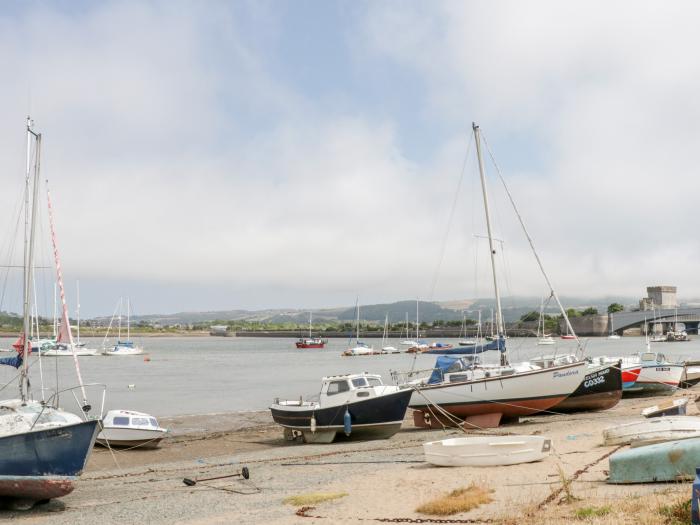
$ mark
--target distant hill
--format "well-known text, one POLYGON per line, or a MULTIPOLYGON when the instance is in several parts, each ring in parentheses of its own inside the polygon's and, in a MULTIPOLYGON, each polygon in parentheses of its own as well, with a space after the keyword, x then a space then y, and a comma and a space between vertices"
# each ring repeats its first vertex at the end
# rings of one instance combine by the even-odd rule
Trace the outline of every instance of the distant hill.
MULTIPOLYGON (((289 309, 244 310, 240 309, 199 312, 185 312, 169 314, 151 314, 131 317, 134 322, 142 321, 166 325, 198 323, 217 321, 251 321, 275 323, 304 323, 308 321, 309 310, 289 309)), ((425 322, 458 320, 462 319, 463 312, 468 318, 476 319, 480 309, 483 321, 490 318, 491 311, 495 306, 495 299, 469 299, 438 302, 419 301, 419 313, 420 321, 425 322)), ((409 322, 416 322, 416 303, 413 299, 391 303, 367 305, 360 305, 360 320, 383 323, 386 314, 390 323, 400 323, 408 316, 409 322)), ((589 298, 561 297, 564 308, 584 309, 592 306, 604 314, 608 305, 614 302, 622 303, 627 309, 637 307, 638 299, 628 297, 610 296, 593 299, 589 298)), ((504 297, 501 302, 506 323, 517 320, 524 314, 540 308, 540 297, 504 297)), ((313 309, 313 318, 318 321, 351 321, 356 318, 355 306, 313 309)), ((546 313, 558 314, 558 308, 552 299, 546 309, 546 313)), ((97 319, 104 321, 105 317, 97 319)))

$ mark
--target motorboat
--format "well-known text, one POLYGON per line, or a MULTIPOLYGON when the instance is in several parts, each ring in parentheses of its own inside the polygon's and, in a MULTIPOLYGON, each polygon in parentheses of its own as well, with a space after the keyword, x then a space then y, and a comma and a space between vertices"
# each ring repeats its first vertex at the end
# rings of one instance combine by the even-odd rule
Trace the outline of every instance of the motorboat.
POLYGON ((538 338, 538 340, 537 344, 540 345, 552 345, 556 344, 554 338, 549 335, 545 335, 545 336, 538 338))
POLYGON ((519 464, 540 461, 545 458, 551 453, 552 447, 551 439, 537 435, 510 435, 506 436, 485 436, 452 438, 424 443, 423 448, 426 462, 439 466, 462 466, 487 467, 519 464))
POLYGON ((156 418, 148 414, 140 412, 124 410, 110 410, 106 415, 102 424, 102 428, 97 437, 96 442, 104 447, 123 447, 149 449, 157 448, 162 440, 167 434, 167 429, 160 427, 156 418))
POLYGON ((700 382, 700 361, 696 360, 684 360, 685 368, 684 375, 682 379, 681 386, 685 388, 691 387, 700 382))
POLYGON ((327 341, 322 339, 318 337, 304 337, 297 340, 295 344, 297 348, 301 349, 316 348, 324 348, 327 341))
POLYGON ((396 347, 392 346, 388 345, 390 346, 382 346, 381 351, 381 353, 386 354, 391 354, 402 353, 401 350, 397 349, 396 347))
POLYGON ((473 346, 477 344, 477 341, 474 339, 462 339, 458 340, 458 345, 461 346, 473 346))
POLYGON ((690 416, 670 416, 646 419, 609 427, 603 431, 604 446, 623 445, 634 443, 640 445, 682 439, 690 437, 700 437, 700 417, 690 416))
POLYGON ((323 348, 327 342, 327 340, 322 339, 319 337, 312 337, 312 311, 309 314, 309 333, 308 337, 303 337, 299 338, 295 344, 297 348, 301 349, 316 348, 323 348))
POLYGON ((681 363, 670 363, 663 354, 651 351, 648 346, 648 351, 622 358, 622 363, 623 371, 635 370, 637 368, 641 368, 640 372, 634 384, 630 387, 625 387, 625 392, 633 393, 660 392, 671 392, 676 390, 679 386, 685 372, 685 364, 681 363))
MULTIPOLYGON (((617 405, 622 397, 623 383, 620 361, 606 364, 589 363, 586 371, 579 385, 574 392, 561 402, 551 408, 552 412, 567 412, 597 410, 607 410, 617 405)), ((547 359, 541 360, 534 359, 530 361, 543 367, 548 364, 547 359)), ((573 361, 576 357, 570 355, 569 360, 573 361)), ((550 365, 558 364, 556 358, 550 365)), ((559 357, 559 362, 563 362, 563 358, 559 357)))
POLYGON ((273 420, 284 428, 286 438, 292 440, 300 436, 305 443, 330 443, 340 436, 352 439, 382 439, 391 437, 400 429, 412 393, 412 389, 389 385, 384 385, 379 375, 364 373, 322 377, 321 390, 317 401, 300 399, 290 400, 275 399, 270 408, 273 420))
POLYGON ((141 347, 137 346, 131 341, 119 341, 111 348, 107 349, 102 352, 102 355, 109 356, 119 356, 140 355, 144 353, 144 351, 141 347))

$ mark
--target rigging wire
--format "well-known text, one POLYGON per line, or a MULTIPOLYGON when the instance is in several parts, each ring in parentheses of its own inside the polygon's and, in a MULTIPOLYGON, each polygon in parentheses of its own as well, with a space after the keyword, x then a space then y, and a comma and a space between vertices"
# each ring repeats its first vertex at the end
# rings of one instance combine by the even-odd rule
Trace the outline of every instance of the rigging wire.
POLYGON ((448 218, 447 226, 441 244, 441 248, 435 270, 433 275, 429 300, 432 301, 433 299, 438 280, 441 267, 443 261, 447 243, 455 212, 462 184, 471 147, 471 140, 468 140, 468 145, 466 153, 464 157, 460 174, 456 190, 454 194, 451 209, 448 218))

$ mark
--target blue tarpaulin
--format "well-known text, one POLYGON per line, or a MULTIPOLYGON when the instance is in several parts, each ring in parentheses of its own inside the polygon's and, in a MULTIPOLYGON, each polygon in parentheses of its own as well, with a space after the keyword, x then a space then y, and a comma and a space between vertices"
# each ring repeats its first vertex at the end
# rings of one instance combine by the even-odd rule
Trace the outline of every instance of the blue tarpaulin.
POLYGON ((18 356, 12 357, 0 358, 0 365, 5 365, 12 366, 16 368, 18 368, 22 365, 23 361, 21 356, 17 355, 18 356))
POLYGON ((496 340, 490 341, 484 344, 480 344, 449 348, 450 349, 436 348, 432 348, 425 352, 431 354, 440 354, 444 355, 449 354, 458 354, 462 355, 477 354, 487 351, 496 350, 503 352, 507 351, 504 337, 500 337, 496 340))
POLYGON ((436 361, 433 371, 429 379, 428 384, 432 384, 439 383, 443 381, 443 376, 456 362, 460 361, 460 358, 445 356, 439 356, 436 361))

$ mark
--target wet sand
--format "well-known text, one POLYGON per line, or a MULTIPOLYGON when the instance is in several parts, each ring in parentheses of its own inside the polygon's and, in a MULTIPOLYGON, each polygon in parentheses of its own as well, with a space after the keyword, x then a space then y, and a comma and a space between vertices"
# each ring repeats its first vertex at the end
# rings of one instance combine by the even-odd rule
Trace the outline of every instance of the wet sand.
MULTIPOLYGON (((75 491, 63 499, 25 511, 1 511, 0 518, 24 524, 161 523, 203 524, 244 523, 273 523, 277 524, 382 522, 389 519, 417 520, 431 517, 415 513, 417 505, 473 482, 493 490, 494 501, 471 511, 447 517, 453 523, 501 523, 505 524, 582 523, 574 514, 579 508, 610 506, 608 515, 586 523, 663 523, 658 508, 690 496, 691 483, 628 485, 606 485, 608 455, 618 448, 602 446, 602 429, 615 424, 638 419, 641 408, 657 403, 661 398, 624 399, 617 407, 604 412, 530 417, 489 432, 549 435, 553 439, 554 453, 539 463, 490 468, 437 468, 423 463, 422 442, 464 434, 458 430, 417 430, 407 416, 403 430, 389 440, 311 445, 285 441, 267 412, 163 418, 162 423, 173 431, 159 450, 112 451, 96 448, 75 491), (282 503, 285 497, 312 492, 347 492, 347 497, 317 505, 300 517, 298 508, 282 503), (243 464, 250 468, 250 481, 232 478, 186 485, 181 480, 229 475, 238 471, 243 464), (572 499, 568 502, 561 471, 567 480, 572 499)), ((689 403, 689 413, 698 415, 694 403, 689 403)), ((674 397, 695 395, 689 391, 674 397)))

